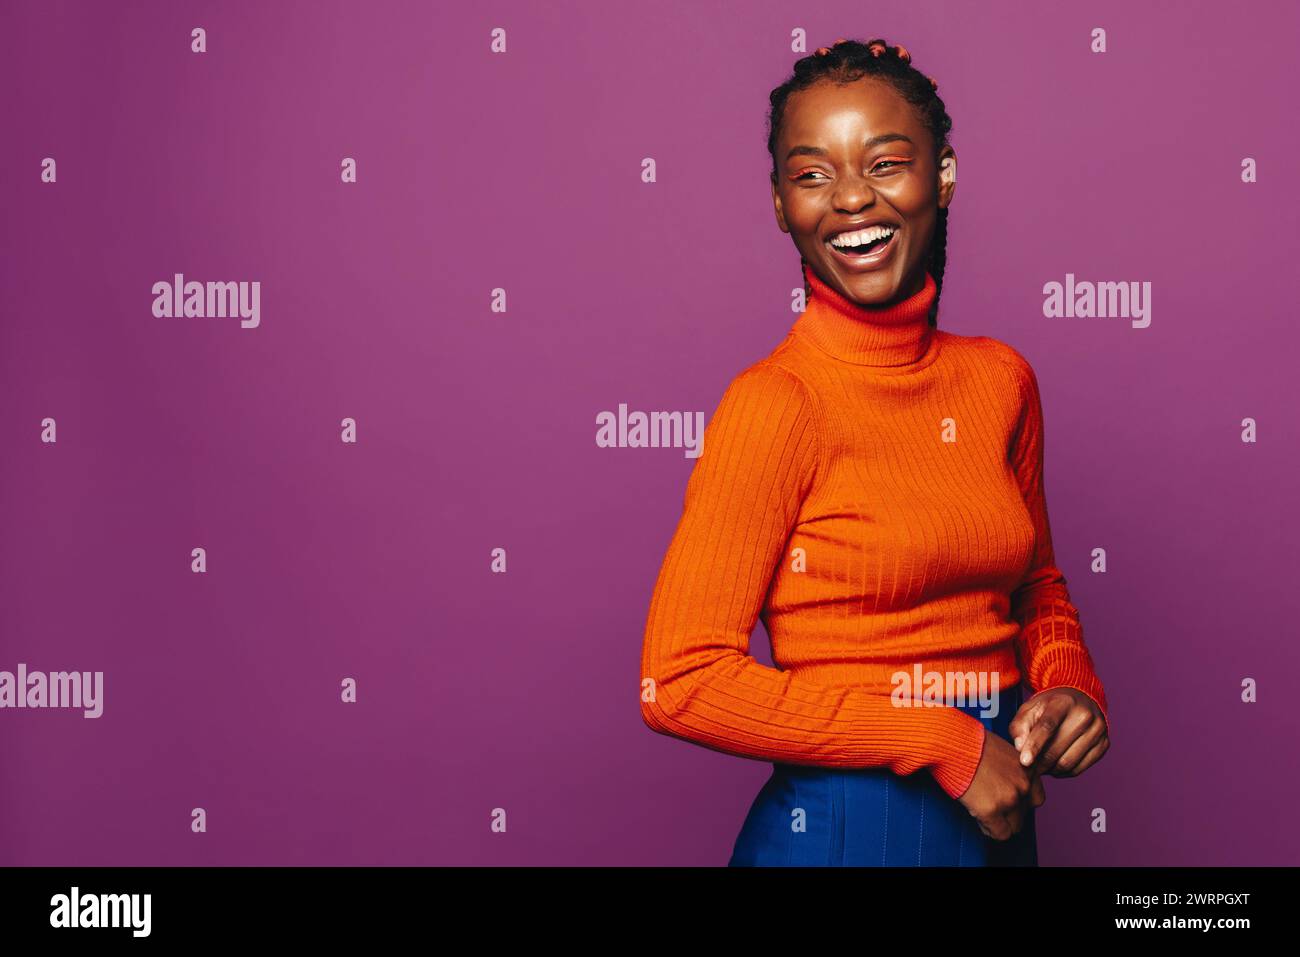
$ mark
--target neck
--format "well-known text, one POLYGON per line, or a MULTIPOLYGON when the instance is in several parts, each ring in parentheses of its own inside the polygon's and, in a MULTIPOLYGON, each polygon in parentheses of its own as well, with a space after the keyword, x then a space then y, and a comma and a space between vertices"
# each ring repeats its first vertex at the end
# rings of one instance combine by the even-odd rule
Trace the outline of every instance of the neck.
POLYGON ((922 290, 907 298, 885 306, 862 305, 850 300, 823 282, 805 262, 804 273, 809 289, 809 297, 805 310, 796 322, 793 330, 809 339, 825 352, 839 359, 861 365, 895 369, 916 364, 930 353, 935 343, 934 329, 929 324, 928 315, 938 290, 933 278, 927 270, 922 290))

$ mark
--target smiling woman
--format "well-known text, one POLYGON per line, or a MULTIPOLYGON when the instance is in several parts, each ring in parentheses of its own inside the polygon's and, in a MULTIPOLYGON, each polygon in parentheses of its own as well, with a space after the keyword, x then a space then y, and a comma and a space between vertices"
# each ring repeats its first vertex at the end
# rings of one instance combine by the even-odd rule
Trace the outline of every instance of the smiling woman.
POLYGON ((961 336, 936 328, 946 255, 946 216, 955 191, 956 156, 947 139, 951 125, 935 82, 915 69, 903 47, 843 41, 796 62, 792 78, 772 92, 769 136, 775 216, 800 253, 807 307, 773 352, 732 379, 705 431, 703 451, 688 479, 683 512, 663 562, 647 616, 642 659, 642 716, 650 729, 726 753, 771 761, 774 773, 755 799, 735 843, 731 864, 948 865, 1037 864, 1033 812, 1046 799, 1041 775, 1077 776, 1101 758, 1108 746, 1107 703, 1052 547, 1043 482, 1043 418, 1036 374, 1017 350, 988 336, 961 336), (996 689, 990 702, 895 694, 913 673, 960 674, 964 685, 996 689), (760 618, 769 632, 774 669, 748 655, 750 636, 760 618))
POLYGON ((779 228, 790 235, 803 260, 837 292, 864 305, 883 305, 919 293, 928 267, 941 293, 946 239, 946 215, 956 184, 956 156, 947 139, 952 125, 934 82, 911 67, 908 51, 873 40, 875 46, 844 42, 798 62, 791 80, 772 92, 768 147, 772 158, 772 194, 779 228))

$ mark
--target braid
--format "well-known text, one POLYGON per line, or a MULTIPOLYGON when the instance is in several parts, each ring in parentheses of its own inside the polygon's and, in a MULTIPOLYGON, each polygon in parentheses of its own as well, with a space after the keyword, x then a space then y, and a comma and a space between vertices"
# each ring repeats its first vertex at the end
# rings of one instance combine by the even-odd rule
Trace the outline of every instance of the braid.
MULTIPOLYGON (((901 45, 888 45, 883 39, 872 39, 864 43, 856 40, 838 39, 830 47, 820 47, 815 52, 796 61, 791 77, 771 92, 768 122, 768 149, 772 159, 772 178, 777 176, 776 145, 788 98, 793 93, 824 80, 846 85, 867 75, 885 80, 916 109, 922 122, 930 132, 935 146, 935 158, 948 145, 952 122, 937 91, 937 82, 911 65, 911 54, 901 45)), ((938 214, 927 267, 941 294, 946 260, 948 208, 940 208, 938 214)), ((929 315, 929 323, 936 327, 939 298, 937 293, 929 315)), ((804 283, 806 297, 809 292, 805 276, 804 283)))

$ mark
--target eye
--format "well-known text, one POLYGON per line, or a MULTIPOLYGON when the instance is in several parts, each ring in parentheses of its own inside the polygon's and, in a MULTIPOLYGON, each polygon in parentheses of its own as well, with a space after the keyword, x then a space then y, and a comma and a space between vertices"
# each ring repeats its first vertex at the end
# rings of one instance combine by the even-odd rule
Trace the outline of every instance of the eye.
MULTIPOLYGON (((879 161, 871 168, 873 173, 883 168, 888 168, 901 167, 907 165, 907 161, 897 161, 886 160, 879 161)), ((794 176, 794 181, 808 181, 808 177, 814 176, 829 179, 825 174, 818 170, 806 170, 794 176)))

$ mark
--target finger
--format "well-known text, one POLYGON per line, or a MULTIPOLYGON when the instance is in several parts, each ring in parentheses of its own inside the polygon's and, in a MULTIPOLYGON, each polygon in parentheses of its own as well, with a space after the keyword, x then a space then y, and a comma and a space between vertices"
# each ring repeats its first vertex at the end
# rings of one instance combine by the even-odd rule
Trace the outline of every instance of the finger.
POLYGON ((1040 807, 1045 803, 1046 797, 1045 789, 1040 775, 1036 774, 1032 776, 1031 797, 1031 802, 1033 807, 1040 807))
MULTIPOLYGON (((1041 773, 1051 773, 1061 777, 1069 772, 1061 770, 1061 762, 1065 754, 1078 743, 1081 737, 1086 737, 1093 720, 1091 713, 1077 708, 1072 708, 1063 718, 1051 740, 1035 760, 1033 767, 1041 773)), ((1088 747, 1093 743, 1089 740, 1088 747)))
POLYGON ((1064 715, 1068 710, 1070 702, 1061 698, 1048 700, 1034 722, 1020 748, 1021 765, 1031 766, 1039 754, 1055 734, 1064 715))
POLYGON ((1099 722, 1090 716, 1082 724, 1073 740, 1054 762, 1051 771, 1058 776, 1073 776, 1078 774, 1078 766, 1082 760, 1093 748, 1101 736, 1102 730, 1099 722))
POLYGON ((1008 827, 1008 831, 1004 839, 1009 839, 1021 830, 1023 825, 1024 813, 1024 809, 1023 804, 1018 803, 1006 816, 1008 827))
POLYGON ((1008 734, 1017 750, 1022 746, 1024 737, 1028 732, 1041 712, 1042 704, 1040 700, 1035 699, 1025 703, 1019 709, 1008 726, 1008 734))
POLYGON ((1079 763, 1074 772, 1076 776, 1083 773, 1100 759, 1108 749, 1109 745, 1109 740, 1107 736, 1103 734, 1100 739, 1079 763))
POLYGON ((1015 747, 1020 750, 1028 733, 1043 713, 1050 696, 1037 694, 1022 704, 1009 726, 1008 731, 1015 747))

